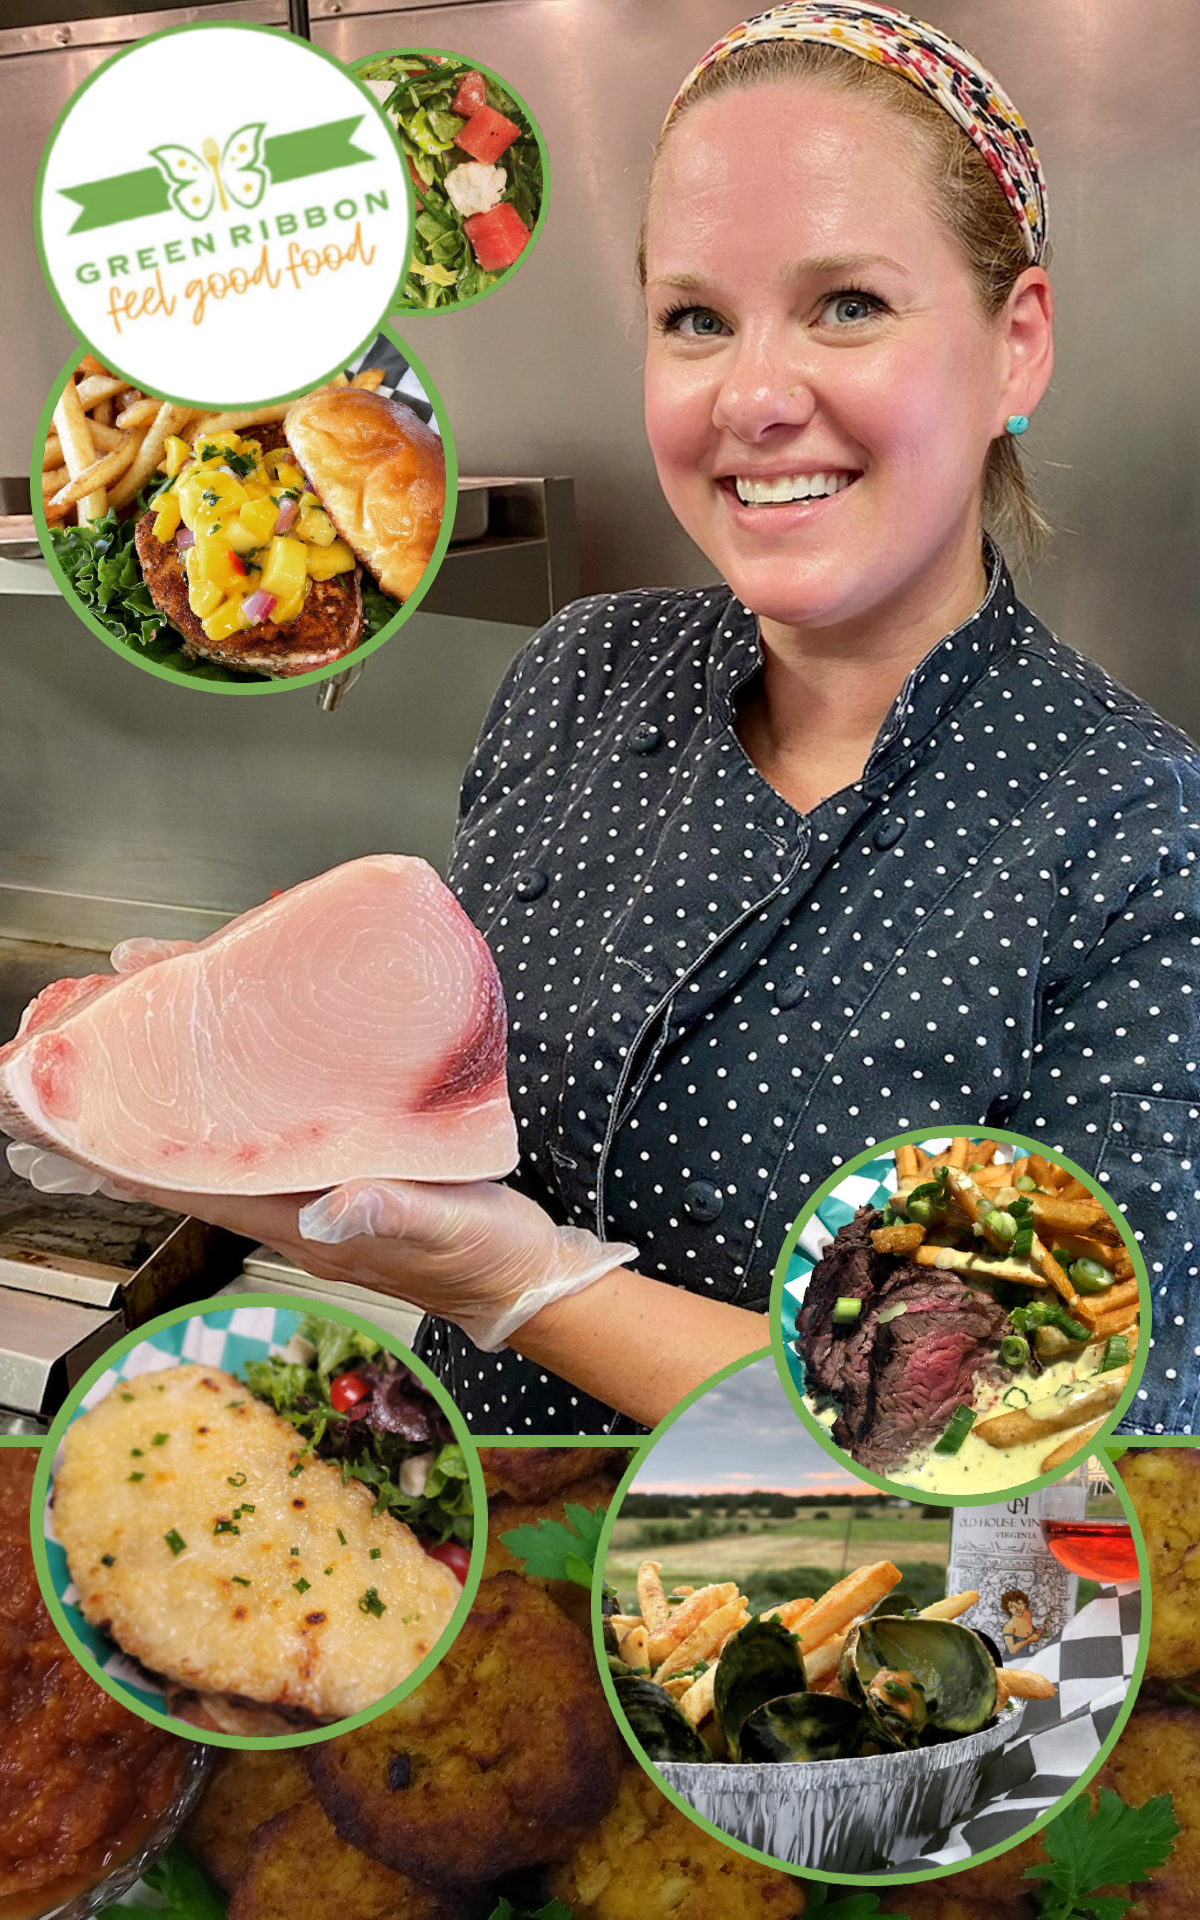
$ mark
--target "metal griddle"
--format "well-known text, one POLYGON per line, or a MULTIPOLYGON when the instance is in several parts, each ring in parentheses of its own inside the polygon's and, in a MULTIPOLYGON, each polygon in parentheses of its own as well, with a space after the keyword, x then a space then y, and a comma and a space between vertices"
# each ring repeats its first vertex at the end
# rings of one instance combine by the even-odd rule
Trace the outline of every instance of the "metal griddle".
MULTIPOLYGON (((220 1229, 148 1206, 112 1201, 101 1196, 41 1195, 12 1173, 0 1152, 0 1431, 44 1431, 72 1385, 102 1352, 122 1335, 171 1307, 211 1296, 240 1272, 248 1242, 220 1229)), ((51 980, 107 970, 107 955, 90 950, 0 939, 0 1040, 14 1034, 26 1003, 51 980)))

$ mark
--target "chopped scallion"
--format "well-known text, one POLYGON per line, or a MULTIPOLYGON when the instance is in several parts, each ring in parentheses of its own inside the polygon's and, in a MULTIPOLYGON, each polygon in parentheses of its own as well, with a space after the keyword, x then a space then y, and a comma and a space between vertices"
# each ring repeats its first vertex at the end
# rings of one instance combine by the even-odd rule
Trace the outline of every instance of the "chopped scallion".
POLYGON ((379 1598, 376 1588, 372 1587, 359 1599, 359 1610, 366 1614, 371 1614, 378 1619, 386 1609, 385 1603, 379 1598))
POLYGON ((232 1576, 232 1583, 241 1585, 248 1588, 251 1584, 250 1580, 240 1576, 232 1576))
POLYGON ((102 1557, 102 1564, 107 1567, 112 1567, 115 1563, 115 1556, 107 1554, 102 1557))
POLYGON ((976 1419, 976 1412, 970 1407, 962 1403, 956 1410, 946 1428, 935 1445, 935 1452, 943 1454, 954 1454, 959 1451, 976 1419))
POLYGON ((177 1529, 173 1529, 164 1536, 165 1542, 169 1547, 175 1557, 186 1548, 186 1544, 177 1529))
POLYGON ((227 1484, 233 1487, 238 1488, 245 1485, 247 1481, 247 1476, 243 1471, 231 1476, 227 1476, 227 1484))
POLYGON ((298 1593, 302 1594, 309 1590, 311 1584, 302 1575, 299 1580, 293 1584, 295 1589, 298 1593))
POLYGON ((1014 1368, 1025 1365, 1029 1361, 1030 1350, 1028 1341, 1022 1335, 1012 1335, 1002 1338, 1000 1346, 1000 1357, 1003 1365, 1014 1368))
POLYGON ((369 1550, 369 1556, 372 1560, 380 1558, 382 1555, 382 1549, 375 1547, 369 1550))
POLYGON ((851 1324, 857 1320, 862 1310, 862 1299, 842 1296, 837 1298, 832 1315, 833 1324, 844 1325, 851 1324))

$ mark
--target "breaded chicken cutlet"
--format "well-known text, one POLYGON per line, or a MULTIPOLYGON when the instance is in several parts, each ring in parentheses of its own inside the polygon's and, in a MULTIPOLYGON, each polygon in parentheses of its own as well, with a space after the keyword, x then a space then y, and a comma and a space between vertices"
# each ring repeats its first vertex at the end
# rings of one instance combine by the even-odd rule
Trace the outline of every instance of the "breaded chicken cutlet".
POLYGON ((478 1450, 489 1501, 499 1495, 528 1506, 552 1499, 571 1483, 603 1475, 613 1489, 629 1461, 629 1450, 621 1448, 573 1447, 485 1447, 478 1450))
POLYGON ((621 1746, 588 1640, 551 1600, 514 1572, 484 1580, 467 1620, 437 1667, 414 1693, 361 1728, 306 1751, 313 1788, 342 1838, 388 1864, 438 1886, 477 1885, 524 1866, 565 1858, 587 1828, 603 1818, 616 1796, 621 1746))

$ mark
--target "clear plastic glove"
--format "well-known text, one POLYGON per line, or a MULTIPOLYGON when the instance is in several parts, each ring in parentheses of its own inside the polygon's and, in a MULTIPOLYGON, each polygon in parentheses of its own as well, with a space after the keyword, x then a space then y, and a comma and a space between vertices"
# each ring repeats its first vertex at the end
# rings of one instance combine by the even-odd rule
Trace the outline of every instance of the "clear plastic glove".
POLYGON ((638 1251, 629 1244, 603 1242, 586 1230, 557 1226, 537 1204, 507 1186, 489 1182, 447 1185, 424 1182, 348 1182, 302 1207, 297 1224, 303 1240, 336 1246, 363 1236, 393 1243, 401 1255, 399 1292, 414 1305, 454 1321, 482 1351, 498 1351, 518 1328, 552 1301, 577 1292, 622 1266, 638 1251))
POLYGON ((81 1165, 66 1157, 28 1143, 11 1141, 6 1144, 6 1156, 11 1170, 41 1193, 60 1195, 99 1195, 116 1200, 130 1200, 133 1195, 110 1182, 102 1173, 81 1165))

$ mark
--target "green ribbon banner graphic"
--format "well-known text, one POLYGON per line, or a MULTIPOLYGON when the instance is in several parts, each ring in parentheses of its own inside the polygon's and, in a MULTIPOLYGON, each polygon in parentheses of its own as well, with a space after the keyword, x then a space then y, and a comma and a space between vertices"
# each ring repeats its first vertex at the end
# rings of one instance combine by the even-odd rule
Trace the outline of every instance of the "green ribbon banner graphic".
MULTIPOLYGON (((353 145, 351 137, 365 116, 359 115, 295 132, 268 137, 263 141, 262 164, 273 186, 371 160, 375 156, 353 145)), ((68 232, 74 234, 167 212, 172 206, 171 184, 155 166, 59 190, 82 209, 68 232)))

